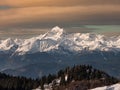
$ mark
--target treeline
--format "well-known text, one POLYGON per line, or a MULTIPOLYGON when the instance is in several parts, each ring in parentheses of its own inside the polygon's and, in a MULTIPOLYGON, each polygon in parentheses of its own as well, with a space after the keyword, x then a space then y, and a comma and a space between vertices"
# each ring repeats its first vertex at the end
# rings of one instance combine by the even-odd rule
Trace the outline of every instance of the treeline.
POLYGON ((69 90, 86 90, 92 88, 94 88, 100 86, 115 84, 115 83, 119 82, 119 80, 115 78, 110 76, 104 72, 96 69, 92 68, 92 66, 86 65, 78 65, 71 68, 69 67, 65 68, 67 69, 61 70, 55 75, 53 75, 49 74, 48 76, 43 76, 42 78, 34 80, 34 79, 22 77, 16 77, 0 73, 0 90, 29 90, 34 89, 40 86, 42 90, 44 90, 44 85, 47 84, 47 85, 51 84, 53 89, 54 90, 65 90, 67 88, 69 90), (59 82, 59 84, 57 80, 61 81, 59 82))
POLYGON ((39 80, 38 79, 34 80, 30 78, 29 79, 24 77, 16 77, 8 75, 1 73, 0 74, 0 90, 32 90, 30 89, 35 88, 39 86, 39 80))

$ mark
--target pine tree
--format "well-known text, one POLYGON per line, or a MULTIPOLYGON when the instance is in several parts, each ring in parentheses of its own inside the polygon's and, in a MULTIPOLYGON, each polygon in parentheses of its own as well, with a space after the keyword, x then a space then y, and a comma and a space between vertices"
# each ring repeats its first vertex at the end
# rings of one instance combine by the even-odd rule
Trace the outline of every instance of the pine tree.
POLYGON ((66 75, 62 75, 61 78, 60 85, 66 85, 65 76, 66 75))

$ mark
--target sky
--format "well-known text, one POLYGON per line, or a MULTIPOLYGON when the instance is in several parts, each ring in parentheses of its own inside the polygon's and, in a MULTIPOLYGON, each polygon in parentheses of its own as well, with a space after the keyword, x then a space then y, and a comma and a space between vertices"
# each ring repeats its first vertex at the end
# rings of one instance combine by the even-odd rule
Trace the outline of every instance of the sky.
POLYGON ((4 34, 5 33, 9 34, 10 33, 15 30, 20 30, 19 33, 29 29, 31 30, 35 30, 35 34, 36 32, 37 34, 40 29, 42 33, 43 32, 43 28, 51 28, 55 26, 65 27, 79 27, 82 25, 120 25, 120 0, 0 0, 0 33, 4 34))

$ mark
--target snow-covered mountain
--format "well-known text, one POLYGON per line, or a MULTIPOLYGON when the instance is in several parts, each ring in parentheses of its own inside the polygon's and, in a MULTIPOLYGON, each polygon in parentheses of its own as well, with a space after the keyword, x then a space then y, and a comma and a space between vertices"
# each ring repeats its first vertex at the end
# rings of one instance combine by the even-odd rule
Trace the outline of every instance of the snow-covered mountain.
POLYGON ((88 64, 93 66, 94 67, 107 72, 109 74, 119 78, 120 74, 120 36, 111 37, 107 37, 103 35, 101 35, 90 33, 68 33, 66 32, 62 29, 58 27, 54 27, 52 30, 42 35, 37 36, 29 39, 13 39, 9 38, 5 40, 0 40, 0 72, 3 72, 8 74, 17 75, 36 78, 40 75, 35 74, 39 72, 43 75, 49 73, 48 70, 52 71, 50 72, 52 73, 56 73, 53 71, 56 71, 65 67, 70 66, 77 64, 88 64), (56 69, 56 65, 58 66, 56 69), (31 74, 29 73, 34 72, 31 74))
POLYGON ((62 29, 56 26, 50 31, 42 35, 28 39, 13 39, 9 38, 5 40, 1 40, 0 43, 0 51, 5 53, 9 53, 21 55, 28 53, 27 54, 39 52, 49 52, 53 51, 62 52, 64 53, 63 49, 71 52, 80 52, 85 50, 90 51, 107 51, 120 52, 120 36, 112 37, 107 37, 103 35, 100 35, 88 33, 70 33, 72 34, 67 33, 62 29))

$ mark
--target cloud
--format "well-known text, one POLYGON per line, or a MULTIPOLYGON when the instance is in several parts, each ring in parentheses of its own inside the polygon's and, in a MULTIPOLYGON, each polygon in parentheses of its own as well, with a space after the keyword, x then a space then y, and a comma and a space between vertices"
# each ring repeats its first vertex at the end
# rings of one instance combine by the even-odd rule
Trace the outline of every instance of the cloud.
POLYGON ((58 25, 63 26, 71 26, 85 24, 120 24, 120 4, 120 0, 0 0, 0 28, 33 28, 46 27, 50 27, 58 25))
POLYGON ((15 26, 22 27, 31 27, 46 26, 45 24, 47 24, 47 26, 61 24, 59 25, 66 25, 83 24, 120 24, 120 6, 118 5, 114 6, 112 5, 95 5, 93 6, 81 6, 57 7, 30 7, 20 8, 5 10, 0 11, 0 27, 10 27, 8 26, 17 27, 15 26))
POLYGON ((12 7, 6 6, 0 6, 0 10, 4 10, 9 9, 12 7))
POLYGON ((0 0, 0 5, 6 5, 14 7, 24 7, 39 6, 77 6, 92 5, 120 5, 120 0, 0 0))

